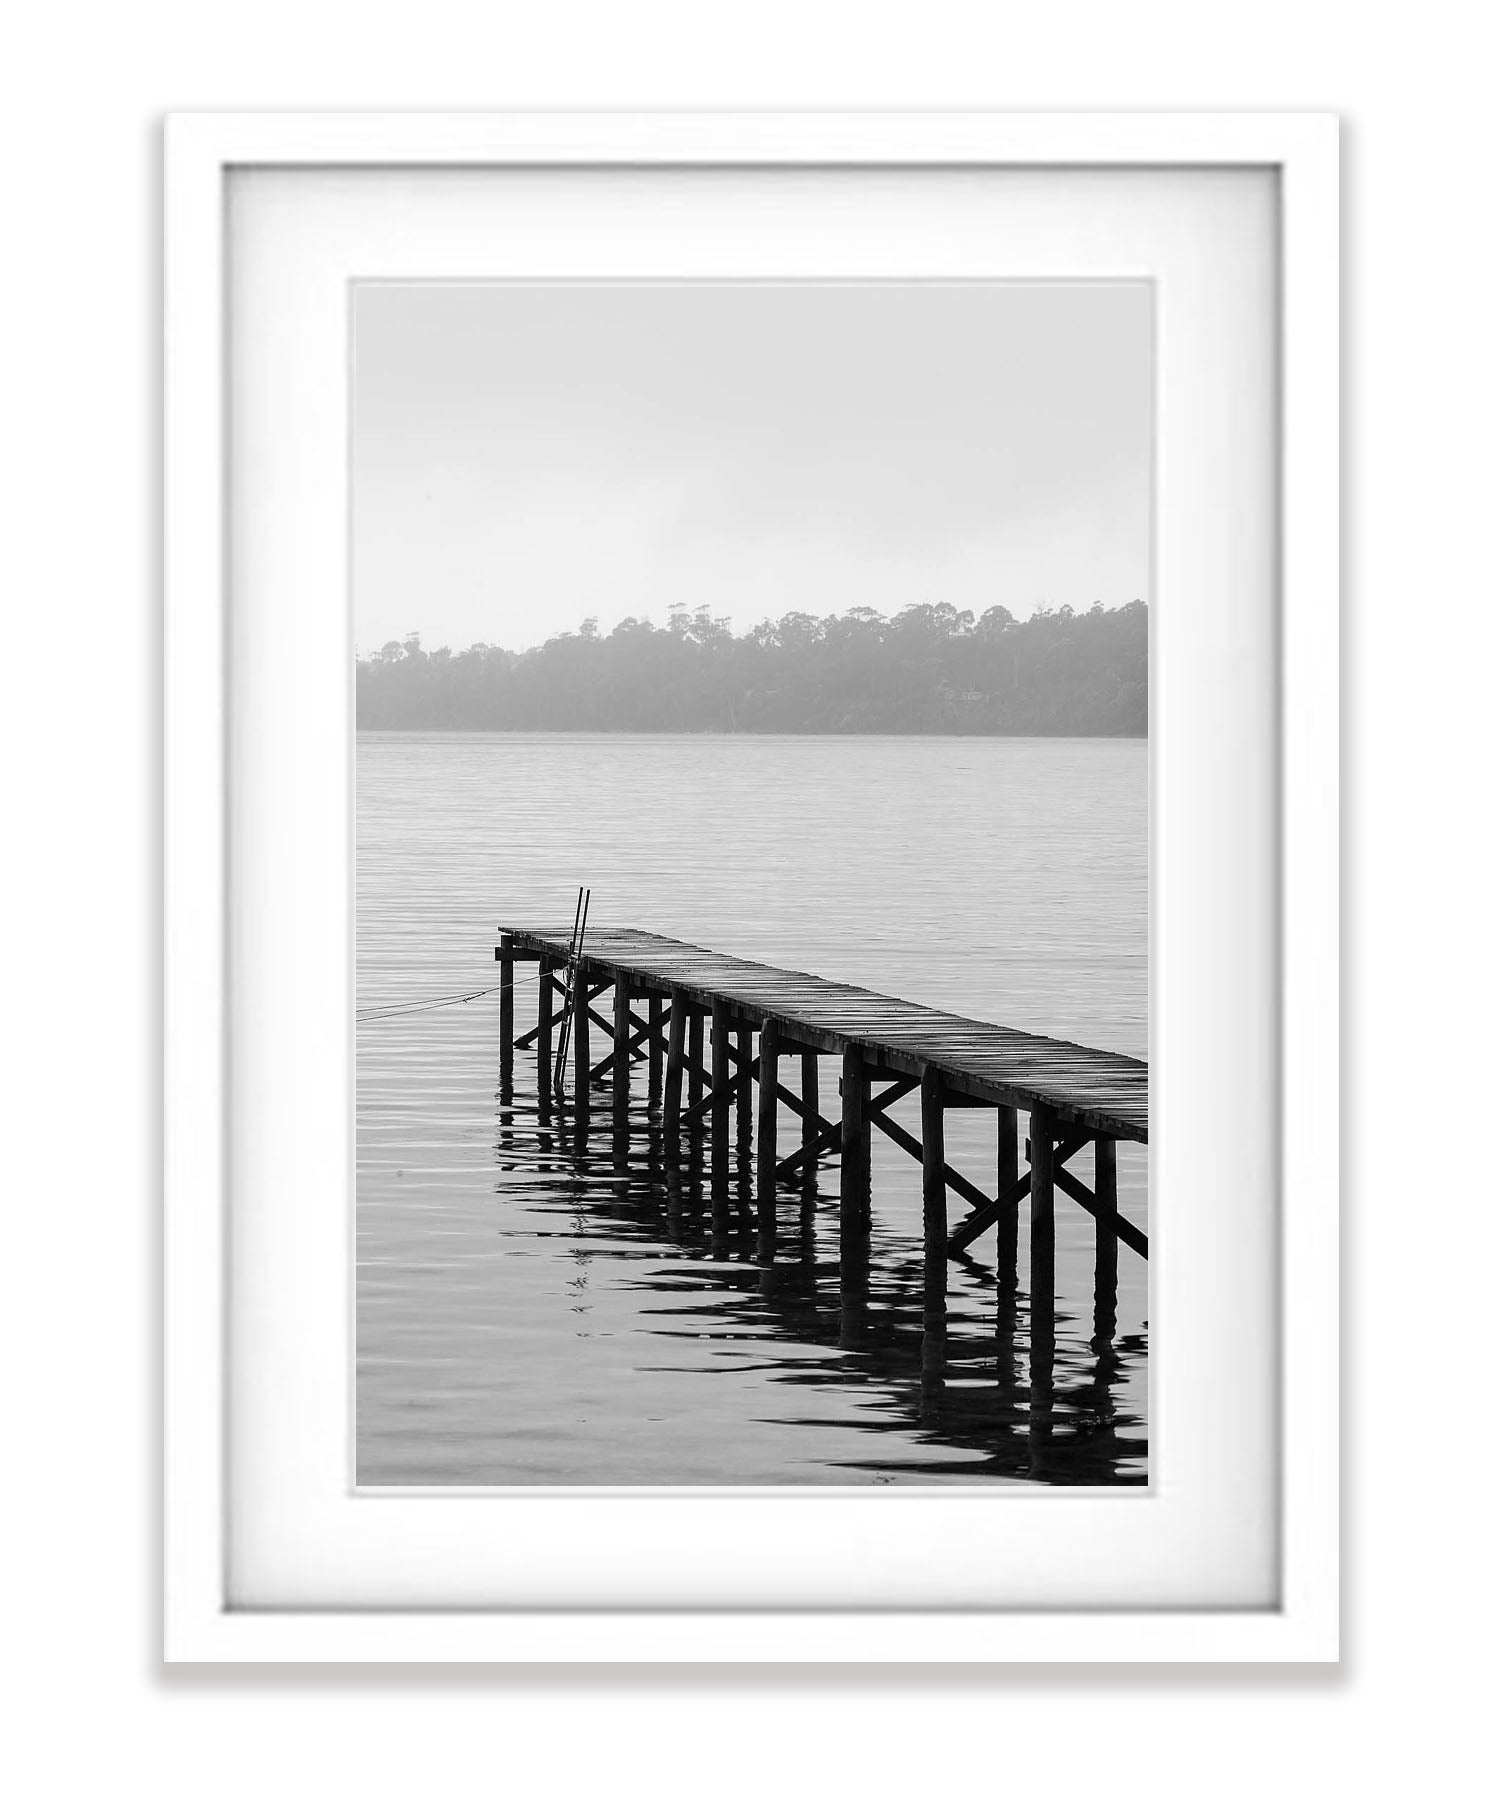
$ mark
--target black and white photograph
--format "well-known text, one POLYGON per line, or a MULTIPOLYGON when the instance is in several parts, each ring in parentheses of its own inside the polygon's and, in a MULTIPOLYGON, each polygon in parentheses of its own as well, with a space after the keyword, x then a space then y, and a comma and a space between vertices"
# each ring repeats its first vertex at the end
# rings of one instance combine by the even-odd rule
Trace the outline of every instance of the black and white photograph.
POLYGON ((913 1486, 1146 1488, 1150 1482, 1148 787, 1154 296, 1148 280, 1018 282, 355 282, 350 289, 350 546, 355 684, 356 1134, 354 1478, 360 1490, 913 1486))

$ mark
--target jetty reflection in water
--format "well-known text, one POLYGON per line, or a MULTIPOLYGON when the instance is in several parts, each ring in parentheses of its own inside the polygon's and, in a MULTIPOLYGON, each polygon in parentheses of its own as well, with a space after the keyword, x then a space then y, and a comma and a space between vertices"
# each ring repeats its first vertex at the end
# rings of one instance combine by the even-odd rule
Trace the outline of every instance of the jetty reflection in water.
MULTIPOLYGON (((639 1093, 618 1109, 607 1086, 594 1088, 584 1108, 538 1088, 533 1060, 519 1057, 515 1087, 497 1096, 495 1200, 503 1209, 522 1199, 532 1232, 565 1232, 586 1258, 620 1258, 643 1267, 623 1285, 639 1297, 639 1316, 656 1338, 742 1347, 762 1374, 797 1389, 858 1391, 856 1423, 869 1448, 822 1471, 823 1480, 1005 1480, 1074 1485, 1140 1484, 1147 1478, 1145 1421, 1125 1404, 1125 1389, 1144 1375, 1145 1335, 1116 1336, 1115 1271, 1100 1267, 1087 1321, 1061 1309, 1054 1295, 1035 1304, 1024 1284, 967 1255, 949 1261, 943 1331, 924 1330, 924 1265, 909 1229, 883 1229, 878 1196, 864 1252, 839 1260, 837 1166, 827 1161, 780 1191, 775 1259, 767 1263, 757 1239, 752 1163, 741 1145, 715 1170, 704 1130, 690 1125, 681 1157, 666 1156, 659 1115, 639 1093)), ((642 1365, 642 1372, 707 1383, 747 1369, 746 1357, 696 1356, 692 1364, 642 1365)), ((810 1406, 799 1427, 848 1432, 852 1418, 810 1406)))

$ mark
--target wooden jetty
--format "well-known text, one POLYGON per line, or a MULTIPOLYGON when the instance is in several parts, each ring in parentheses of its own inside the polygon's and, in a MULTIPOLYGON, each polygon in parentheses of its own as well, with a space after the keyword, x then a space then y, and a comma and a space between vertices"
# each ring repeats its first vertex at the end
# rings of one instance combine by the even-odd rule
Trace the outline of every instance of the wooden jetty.
POLYGON ((679 1156, 683 1126, 709 1130, 715 1180, 726 1180, 732 1131, 741 1155, 749 1155, 752 1114, 758 1260, 769 1268, 775 1263, 778 1187, 803 1178, 824 1154, 838 1152, 840 1263, 855 1271, 870 1224, 870 1143, 876 1129, 922 1164, 925 1358, 941 1365, 947 1261, 995 1230, 999 1278, 1014 1283, 1020 1205, 1029 1199, 1033 1337, 1051 1332, 1055 1196, 1060 1192, 1094 1216, 1096 1278, 1113 1290, 1118 1243, 1146 1257, 1147 1237, 1117 1210, 1116 1143, 1147 1141, 1148 1068, 1139 1060, 962 1017, 866 989, 719 953, 642 930, 591 926, 579 951, 574 926, 503 926, 494 957, 500 965, 501 1082, 510 1089, 516 1051, 535 1050, 540 1087, 553 1079, 553 1032, 563 1024, 556 1002, 568 999, 574 1107, 588 1109, 593 1087, 608 1081, 618 1124, 627 1117, 633 1064, 647 1062, 648 1102, 659 1105, 668 1161, 679 1156), (990 1194, 946 1163, 943 1115, 955 1107, 987 1107, 997 1115, 996 1182, 990 1194), (514 968, 517 962, 539 963, 537 1024, 516 1034, 514 968), (819 1065, 824 1056, 839 1057, 841 1105, 837 1120, 821 1112, 819 1065), (920 1139, 889 1117, 894 1102, 920 1093, 920 1139), (800 1121, 799 1143, 788 1152, 778 1141, 778 1108, 784 1104, 800 1121), (1095 1149, 1092 1189, 1066 1165, 1090 1144, 1095 1149), (798 1068, 800 1094, 783 1083, 782 1066, 798 1068), (593 1059, 591 1026, 602 1032, 607 1053, 593 1059), (965 1206, 956 1222, 950 1215, 950 1195, 965 1206), (1018 1131, 1021 1111, 1029 1114, 1026 1139, 1018 1131), (608 1014, 595 1004, 612 993, 608 1014))

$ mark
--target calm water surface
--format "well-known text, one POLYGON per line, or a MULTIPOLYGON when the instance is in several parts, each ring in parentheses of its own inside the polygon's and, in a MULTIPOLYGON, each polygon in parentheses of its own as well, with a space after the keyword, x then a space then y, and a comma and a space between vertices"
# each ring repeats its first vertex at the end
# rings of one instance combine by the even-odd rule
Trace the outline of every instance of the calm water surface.
MULTIPOLYGON (((1146 1265, 1122 1246, 1113 1320, 1094 1286, 1092 1220, 1057 1196, 1056 1348, 1049 1386, 1029 1369, 1024 1209, 1018 1305, 1001 1301, 992 1232, 949 1269, 948 1367, 940 1384, 921 1381, 921 1170, 894 1143, 875 1134, 869 1306, 856 1331, 840 1318, 836 1161, 781 1203, 782 1266, 769 1284, 756 1264, 747 1168, 717 1197, 695 1153, 670 1183, 639 1071, 627 1137, 615 1138, 606 1096, 586 1128, 538 1104, 533 1058, 519 1053, 510 1105, 499 1103, 497 1001, 491 993, 462 1006, 360 1019, 357 1034, 357 1475, 367 1485, 995 1482, 1136 1483, 1146 1478, 1146 1265)), ((379 1008, 494 985, 497 925, 571 919, 577 885, 592 885, 594 921, 639 927, 987 1019, 1144 1057, 1146 1052, 1146 746, 1140 741, 361 733, 357 753, 358 1007, 379 1008)), ((948 1160, 991 1193, 995 1182, 994 1114, 958 1109, 947 1116, 948 1160)), ((1146 1227, 1145 1151, 1120 1146, 1121 1210, 1146 1227)), ((534 970, 518 965, 517 1030, 534 1018, 534 970)), ((823 1060, 823 1108, 836 1110, 837 1062, 823 1060)), ((918 1132, 915 1095, 892 1114, 918 1132)), ((782 1111, 783 1144, 797 1143, 798 1122, 782 1111)))

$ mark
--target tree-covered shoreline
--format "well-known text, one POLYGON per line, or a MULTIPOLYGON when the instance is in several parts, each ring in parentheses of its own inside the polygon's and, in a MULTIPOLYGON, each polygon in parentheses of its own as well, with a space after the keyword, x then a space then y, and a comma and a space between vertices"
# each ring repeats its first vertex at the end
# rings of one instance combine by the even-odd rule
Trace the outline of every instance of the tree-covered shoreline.
POLYGON ((798 611, 736 635, 707 609, 675 609, 666 627, 628 618, 605 636, 592 620, 521 653, 479 643, 462 652, 424 650, 415 635, 356 661, 356 715, 359 729, 1144 736, 1147 728, 1147 606, 1139 601, 1113 609, 1043 609, 1020 621, 998 605, 978 617, 945 604, 910 606, 891 619, 863 606, 821 619, 798 611))

